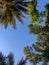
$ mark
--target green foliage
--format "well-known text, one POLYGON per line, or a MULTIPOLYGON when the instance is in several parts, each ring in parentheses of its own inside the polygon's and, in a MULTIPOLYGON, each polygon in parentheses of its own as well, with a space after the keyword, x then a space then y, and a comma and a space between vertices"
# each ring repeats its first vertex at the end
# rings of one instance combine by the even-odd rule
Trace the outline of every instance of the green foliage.
POLYGON ((31 63, 37 64, 38 62, 41 62, 45 64, 44 62, 48 63, 49 62, 49 33, 46 34, 40 34, 38 37, 36 44, 33 44, 31 47, 28 46, 24 48, 24 53, 26 57, 31 63), (43 61, 45 61, 43 62, 43 61))
POLYGON ((31 0, 33 1, 29 3, 28 6, 28 11, 29 15, 31 18, 31 22, 34 23, 37 21, 39 21, 39 11, 37 9, 37 0, 31 0))
MULTIPOLYGON (((40 15, 41 18, 43 18, 43 22, 42 19, 41 19, 41 23, 40 24, 44 22, 44 26, 38 25, 39 24, 38 21, 40 20, 38 19, 38 21, 34 18, 33 19, 35 19, 37 21, 34 23, 29 25, 28 27, 30 31, 30 33, 35 33, 35 34, 41 33, 42 32, 42 33, 46 33, 49 32, 49 4, 47 4, 45 5, 45 10, 40 13, 42 15, 40 15), (38 24, 37 23, 38 23, 38 24)), ((32 20, 32 17, 31 17, 32 22, 35 22, 32 20)), ((33 15, 33 16, 35 16, 33 15)), ((31 9, 30 9, 31 10, 31 9)), ((31 14, 32 15, 32 14, 31 14)))
POLYGON ((42 26, 38 26, 36 25, 30 24, 28 27, 30 31, 30 33, 38 34, 39 33, 43 30, 43 27, 42 26))
POLYGON ((45 24, 49 26, 49 24, 48 20, 49 22, 49 3, 45 5, 45 10, 40 12, 39 13, 38 6, 38 0, 31 0, 33 1, 29 3, 28 6, 28 12, 31 19, 31 23, 35 24, 36 22, 41 23, 42 21, 46 22, 47 20, 48 23, 47 23, 45 24), (43 17, 44 19, 45 20, 42 19, 43 17))
MULTIPOLYGON (((32 23, 30 25, 28 25, 28 28, 29 28, 31 34, 36 34, 37 35, 37 40, 35 44, 32 44, 32 46, 28 46, 24 48, 24 53, 27 59, 29 60, 30 62, 33 63, 33 65, 36 65, 37 63, 42 62, 42 65, 48 65, 49 62, 49 3, 45 5, 45 8, 44 11, 41 12, 39 14, 35 13, 36 14, 39 15, 37 16, 37 19, 36 19, 36 15, 32 14, 31 11, 33 12, 35 12, 35 11, 33 11, 34 10, 34 7, 32 5, 34 5, 34 3, 33 4, 31 4, 31 6, 32 8, 30 8, 30 10, 29 10, 29 16, 31 12, 31 16, 30 17, 31 17, 32 23), (40 23, 38 23, 41 16, 41 22, 40 23), (42 26, 41 23, 43 23, 44 22, 44 25, 42 26), (33 10, 31 10, 33 8, 33 10), (34 21, 34 19, 36 20, 34 21), (39 16, 39 18, 38 17, 39 16), (42 20, 44 20, 42 21, 42 20), (32 16, 32 17, 31 16, 32 16), (35 16, 35 17, 34 17, 35 16), (42 18, 43 18, 43 19, 42 18)), ((33 2, 37 0, 33 0, 33 2)), ((29 7, 30 5, 28 6, 29 7)), ((36 6, 37 7, 37 5, 36 6)), ((36 9, 36 8, 35 8, 36 9)))

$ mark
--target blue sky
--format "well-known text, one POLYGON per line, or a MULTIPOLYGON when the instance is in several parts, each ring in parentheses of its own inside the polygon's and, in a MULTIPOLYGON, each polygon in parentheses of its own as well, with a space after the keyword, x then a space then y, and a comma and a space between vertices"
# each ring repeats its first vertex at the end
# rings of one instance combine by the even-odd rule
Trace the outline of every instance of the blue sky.
MULTIPOLYGON (((11 51, 14 55, 14 56, 16 63, 21 59, 24 55, 23 51, 24 47, 28 45, 28 46, 31 45, 33 45, 31 44, 36 42, 36 37, 33 33, 32 36, 30 33, 29 35, 28 25, 30 22, 29 23, 30 20, 29 15, 28 17, 25 13, 26 19, 23 19, 24 23, 24 25, 22 25, 17 19, 16 21, 17 25, 17 29, 14 30, 12 27, 12 26, 9 25, 7 29, 3 29, 5 28, 1 25, 0 26, 0 51, 4 52, 2 53, 6 55, 8 55, 11 51)), ((39 8, 37 9, 41 10, 44 9, 44 8, 43 4, 44 6, 47 1, 48 4, 49 0, 38 0, 39 4, 39 8)))
POLYGON ((28 18, 22 20, 24 20, 24 25, 21 24, 17 19, 16 23, 17 21, 17 29, 16 30, 11 27, 13 26, 7 26, 9 27, 7 29, 3 29, 5 28, 1 25, 0 26, 0 51, 4 52, 3 53, 3 54, 8 55, 11 51, 13 53, 17 63, 24 55, 23 50, 25 46, 33 44, 31 43, 36 41, 36 39, 35 35, 30 35, 28 28, 29 20, 30 20, 28 16, 26 17, 28 18))

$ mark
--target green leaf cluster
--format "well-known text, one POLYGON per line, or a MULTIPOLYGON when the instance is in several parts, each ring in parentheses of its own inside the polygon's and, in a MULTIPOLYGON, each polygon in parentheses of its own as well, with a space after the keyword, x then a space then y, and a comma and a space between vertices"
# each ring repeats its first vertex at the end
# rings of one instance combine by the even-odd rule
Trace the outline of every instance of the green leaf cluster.
POLYGON ((37 0, 31 0, 33 1, 29 3, 28 6, 28 12, 31 19, 32 24, 33 23, 37 23, 35 22, 39 20, 39 12, 37 8, 37 3, 38 5, 37 0))

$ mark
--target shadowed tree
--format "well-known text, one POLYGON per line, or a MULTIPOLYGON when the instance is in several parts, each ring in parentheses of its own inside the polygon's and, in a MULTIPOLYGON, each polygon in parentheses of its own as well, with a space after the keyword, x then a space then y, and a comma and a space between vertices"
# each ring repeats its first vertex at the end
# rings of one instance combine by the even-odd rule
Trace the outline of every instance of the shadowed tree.
MULTIPOLYGON (((0 52, 0 65, 14 65, 14 57, 12 53, 11 53, 7 56, 5 56, 1 53, 3 52, 0 52)), ((18 62, 19 63, 15 65, 26 65, 26 63, 27 59, 23 59, 23 58, 18 62)))
POLYGON ((17 65, 26 65, 26 59, 24 59, 22 58, 17 65))
POLYGON ((5 56, 0 52, 0 65, 14 65, 14 61, 13 54, 11 52, 7 57, 5 56))
POLYGON ((12 57, 14 57, 12 53, 10 53, 7 58, 8 58, 8 64, 10 65, 14 65, 14 58, 12 57))
POLYGON ((3 54, 0 52, 0 65, 6 65, 5 59, 3 54))
MULTIPOLYGON (((24 48, 24 53, 26 57, 26 59, 27 59, 32 63, 34 64, 32 65, 35 65, 40 62, 42 62, 42 65, 48 65, 49 61, 49 4, 48 2, 45 6, 45 7, 44 11, 40 12, 39 14, 35 13, 35 16, 33 13, 35 12, 34 9, 34 7, 32 7, 33 11, 32 12, 32 14, 30 14, 29 14, 31 18, 32 23, 33 24, 31 24, 28 26, 30 31, 30 33, 36 34, 37 36, 37 40, 35 44, 32 44, 32 46, 28 46, 24 48), (42 27, 41 23, 43 23, 44 21, 44 25, 42 27), (39 17, 38 19, 36 16, 37 14, 39 17), (39 22, 40 17, 41 17, 41 21, 39 22), (31 17, 31 16, 32 16, 33 17, 31 17), (34 19, 35 19, 35 20, 34 21, 34 19), (42 20, 43 20, 43 21, 42 22, 42 20)), ((30 8, 29 12, 31 13, 31 8, 30 8)), ((34 0, 33 2, 37 1, 38 0, 34 0)), ((32 3, 31 6, 35 4, 33 3, 32 3)), ((29 4, 28 8, 30 6, 29 4)), ((36 4, 36 6, 37 6, 37 5, 36 4)))

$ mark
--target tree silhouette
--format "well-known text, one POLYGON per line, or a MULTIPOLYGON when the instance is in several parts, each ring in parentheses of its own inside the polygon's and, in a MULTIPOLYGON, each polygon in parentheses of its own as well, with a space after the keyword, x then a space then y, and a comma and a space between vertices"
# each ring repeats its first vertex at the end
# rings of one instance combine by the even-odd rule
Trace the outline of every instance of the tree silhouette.
MULTIPOLYGON (((14 65, 14 57, 12 53, 8 54, 8 56, 4 56, 2 52, 0 52, 0 65, 14 65)), ((26 63, 27 59, 22 58, 18 63, 18 64, 15 65, 26 65, 26 63)))
POLYGON ((7 56, 5 56, 1 53, 3 52, 0 52, 0 65, 14 65, 14 61, 13 54, 11 53, 7 56))
POLYGON ((14 57, 12 53, 10 53, 7 58, 8 58, 8 64, 10 65, 14 65, 14 58, 12 57, 14 57))
POLYGON ((26 65, 26 61, 28 60, 22 58, 17 65, 26 65))
POLYGON ((0 65, 6 65, 5 59, 3 54, 1 52, 0 54, 0 65))

